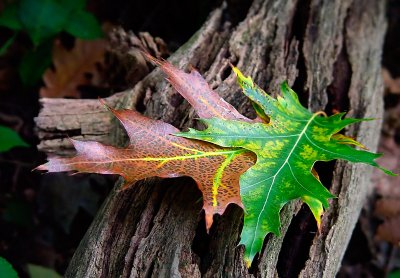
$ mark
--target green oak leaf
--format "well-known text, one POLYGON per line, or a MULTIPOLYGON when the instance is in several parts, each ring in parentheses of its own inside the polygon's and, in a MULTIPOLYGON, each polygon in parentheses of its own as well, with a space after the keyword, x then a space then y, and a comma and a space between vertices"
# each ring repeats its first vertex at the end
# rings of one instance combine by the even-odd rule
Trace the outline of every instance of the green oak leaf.
POLYGON ((290 88, 286 82, 281 85, 282 96, 275 98, 271 97, 253 83, 250 77, 244 77, 237 68, 233 68, 238 76, 238 82, 242 88, 245 95, 251 99, 259 117, 267 120, 263 123, 220 119, 222 118, 200 119, 208 127, 201 131, 191 129, 187 132, 175 134, 183 137, 210 142, 223 147, 243 148, 257 154, 257 163, 244 173, 240 179, 240 192, 245 209, 244 225, 240 243, 245 245, 245 259, 248 267, 256 254, 261 250, 264 238, 269 232, 280 235, 280 211, 285 204, 292 200, 300 198, 309 206, 319 225, 323 209, 329 206, 328 200, 334 197, 321 183, 317 176, 313 174, 313 166, 316 161, 330 161, 336 159, 365 163, 379 168, 389 175, 395 174, 379 166, 374 160, 381 155, 362 150, 356 149, 348 145, 363 146, 351 138, 337 133, 350 124, 370 119, 344 118, 345 113, 339 113, 328 117, 324 112, 312 113, 301 105, 295 92, 290 88))

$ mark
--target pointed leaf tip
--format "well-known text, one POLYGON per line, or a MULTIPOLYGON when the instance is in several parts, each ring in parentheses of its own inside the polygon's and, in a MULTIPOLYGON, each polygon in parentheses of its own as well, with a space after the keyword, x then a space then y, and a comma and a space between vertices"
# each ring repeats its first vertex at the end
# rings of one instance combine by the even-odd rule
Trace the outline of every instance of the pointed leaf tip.
POLYGON ((248 269, 251 267, 252 260, 251 260, 247 258, 244 259, 245 263, 245 264, 248 269))
POLYGON ((289 86, 288 81, 287 80, 283 80, 285 81, 281 82, 281 89, 283 90, 287 90, 291 89, 289 86))
POLYGON ((164 63, 168 63, 164 60, 158 59, 150 54, 148 51, 143 48, 143 49, 140 50, 141 54, 149 61, 154 64, 158 66, 162 66, 164 63))
POLYGON ((98 99, 102 106, 103 105, 107 110, 111 111, 113 110, 106 102, 104 99, 99 97, 98 99))
POLYGON ((253 81, 252 81, 251 77, 245 77, 240 70, 236 67, 232 65, 231 64, 232 69, 237 76, 237 80, 239 85, 243 88, 247 86, 248 87, 252 88, 254 85, 253 81))
POLYGON ((395 173, 387 169, 380 166, 377 166, 377 168, 384 172, 386 174, 390 176, 394 176, 393 177, 400 175, 397 173, 395 173))
POLYGON ((323 214, 323 205, 319 200, 309 196, 304 196, 300 199, 308 205, 317 223, 318 230, 321 231, 321 217, 323 214))
POLYGON ((167 80, 174 88, 178 92, 189 102, 196 111, 200 118, 211 118, 216 117, 226 119, 247 121, 250 122, 252 121, 241 114, 230 104, 221 98, 218 93, 212 90, 204 78, 194 69, 189 73, 187 73, 175 67, 169 61, 161 61, 152 57, 146 56, 159 66, 160 68, 167 76, 167 80))

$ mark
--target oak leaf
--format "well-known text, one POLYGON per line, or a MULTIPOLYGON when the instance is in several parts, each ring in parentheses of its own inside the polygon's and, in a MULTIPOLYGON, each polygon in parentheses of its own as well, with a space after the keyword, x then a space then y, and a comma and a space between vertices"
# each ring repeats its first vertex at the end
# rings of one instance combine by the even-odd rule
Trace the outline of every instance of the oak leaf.
POLYGON ((214 214, 222 214, 229 203, 234 203, 242 207, 239 191, 239 177, 244 172, 254 163, 255 158, 253 154, 242 149, 234 149, 222 148, 209 143, 182 138, 171 135, 180 131, 173 126, 158 120, 153 120, 143 116, 139 113, 131 110, 114 110, 109 108, 112 113, 119 119, 129 136, 130 142, 126 148, 118 148, 111 146, 106 146, 97 142, 71 140, 78 154, 72 158, 50 158, 47 164, 39 166, 37 170, 46 170, 50 172, 73 171, 92 173, 113 174, 121 175, 125 179, 124 189, 143 179, 156 176, 166 178, 185 176, 193 177, 203 194, 203 206, 206 216, 206 229, 211 228, 214 214))
MULTIPOLYGON (((398 186, 400 183, 400 176, 390 178, 377 171, 373 171, 373 180, 375 183, 375 193, 379 197, 373 206, 374 208, 374 215, 382 221, 378 226, 376 230, 376 239, 388 241, 396 246, 400 246, 400 187, 398 186)), ((396 125, 396 121, 391 121, 389 120, 385 129, 387 130, 382 135, 378 149, 385 152, 385 156, 379 159, 380 164, 390 169, 398 169, 400 166, 400 149, 395 139, 395 134, 393 131, 396 125)), ((385 113, 389 118, 398 119, 398 113, 400 106, 389 109, 385 113)))
POLYGON ((389 218, 394 217, 400 215, 400 196, 394 196, 385 196, 375 202, 375 214, 381 217, 385 218, 389 218))
POLYGON ((199 72, 192 67, 190 73, 186 73, 183 71, 178 69, 167 61, 159 60, 146 53, 143 53, 148 59, 159 66, 164 73, 168 76, 167 79, 170 84, 187 100, 196 111, 200 118, 211 118, 216 117, 224 119, 241 120, 248 122, 252 122, 254 120, 249 119, 241 114, 231 105, 219 96, 216 92, 211 89, 209 85, 199 72))
MULTIPOLYGON (((205 212, 207 231, 212 226, 213 214, 223 214, 228 204, 233 203, 243 207, 239 191, 239 177, 244 172, 255 162, 255 155, 242 149, 235 149, 221 148, 208 143, 181 138, 171 135, 180 131, 169 124, 147 118, 134 111, 128 110, 116 110, 109 108, 112 113, 119 119, 125 128, 130 139, 130 145, 125 149, 121 149, 110 146, 105 146, 96 142, 83 142, 71 140, 78 153, 74 158, 50 158, 48 163, 37 167, 38 170, 46 170, 50 172, 72 171, 121 175, 125 180, 125 189, 137 181, 151 176, 168 177, 190 176, 195 180, 203 195, 203 208, 205 212)), ((214 91, 210 87, 200 74, 194 69, 189 73, 179 70, 167 61, 158 60, 144 53, 145 56, 158 65, 167 75, 171 85, 194 106, 198 114, 203 118, 220 117, 226 119, 240 119, 244 121, 252 121, 239 113, 235 108, 224 100, 214 91)))
POLYGON ((214 92, 197 72, 185 73, 177 69, 167 62, 150 58, 153 62, 157 63, 168 76, 168 80, 192 105, 207 126, 205 130, 191 130, 179 134, 177 129, 168 124, 148 119, 136 112, 127 110, 117 111, 110 109, 124 126, 130 139, 128 148, 120 149, 94 142, 85 142, 73 141, 78 153, 74 158, 51 158, 47 164, 37 167, 51 172, 66 171, 93 172, 106 174, 117 173, 125 178, 126 186, 146 177, 155 176, 163 177, 192 176, 203 193, 207 227, 211 226, 213 213, 222 213, 228 203, 232 202, 244 207, 245 215, 241 241, 245 246, 245 259, 248 267, 256 253, 260 251, 266 234, 271 233, 280 234, 279 211, 289 201, 300 198, 309 206, 318 223, 324 208, 328 207, 328 200, 334 196, 320 183, 313 166, 316 161, 329 161, 335 159, 343 159, 354 162, 363 162, 379 168, 388 174, 394 175, 389 171, 378 166, 374 159, 381 155, 355 149, 349 146, 363 147, 360 143, 349 137, 337 133, 350 124, 363 121, 363 119, 344 118, 344 112, 328 117, 323 112, 311 113, 299 103, 297 96, 286 83, 282 84, 282 97, 272 98, 255 85, 249 77, 244 77, 237 68, 233 68, 238 76, 238 81, 244 92, 254 104, 258 117, 255 121, 243 116, 214 92), (240 196, 238 186, 240 181, 240 196))
POLYGON ((396 246, 400 246, 400 215, 396 215, 396 216, 385 219, 383 223, 378 226, 376 233, 376 238, 379 240, 383 240, 391 243, 396 246))
POLYGON ((86 40, 76 39, 74 47, 70 50, 66 49, 61 43, 60 41, 56 41, 53 48, 53 64, 54 68, 50 68, 46 70, 43 76, 43 80, 46 86, 40 89, 40 97, 59 98, 65 97, 80 98, 80 93, 77 87, 84 85, 100 85, 102 79, 98 69, 104 61, 104 55, 106 50, 107 44, 106 40, 102 39, 94 40, 86 40))
POLYGON ((241 236, 241 243, 246 246, 245 257, 246 262, 249 267, 254 257, 261 249, 265 237, 269 232, 280 235, 280 211, 285 204, 292 200, 301 198, 310 207, 319 224, 321 211, 329 205, 328 200, 334 196, 323 186, 312 170, 315 161, 330 161, 336 159, 341 159, 353 162, 362 162, 379 168, 388 174, 393 175, 390 171, 380 167, 374 160, 381 155, 353 148, 348 145, 363 146, 353 139, 337 133, 350 124, 368 120, 364 119, 343 118, 345 113, 339 113, 329 117, 323 112, 312 113, 301 105, 295 92, 284 82, 281 87, 282 96, 275 98, 271 97, 254 84, 250 77, 245 77, 237 68, 233 68, 238 77, 238 81, 244 92, 269 118, 269 123, 258 123, 216 118, 200 120, 208 127, 201 131, 190 129, 188 132, 177 134, 182 137, 210 142, 223 147, 243 148, 257 154, 257 163, 240 177, 240 192, 245 209, 244 225, 241 236))

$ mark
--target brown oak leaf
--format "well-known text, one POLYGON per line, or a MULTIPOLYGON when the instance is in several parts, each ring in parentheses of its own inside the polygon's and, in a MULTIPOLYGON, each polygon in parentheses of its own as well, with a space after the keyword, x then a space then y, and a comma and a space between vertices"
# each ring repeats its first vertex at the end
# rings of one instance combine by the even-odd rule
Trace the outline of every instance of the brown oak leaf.
POLYGON ((240 196, 239 187, 239 178, 255 161, 255 155, 242 149, 234 149, 222 148, 209 143, 187 139, 171 135, 180 131, 173 126, 158 120, 153 120, 143 116, 137 112, 130 110, 114 110, 110 108, 111 112, 119 119, 127 132, 131 143, 125 148, 120 148, 102 145, 101 143, 89 141, 85 142, 72 140, 78 154, 72 158, 50 158, 48 163, 41 165, 37 169, 51 172, 70 171, 121 175, 125 180, 124 189, 144 178, 156 176, 165 178, 170 177, 190 176, 194 179, 202 192, 204 201, 203 208, 206 214, 206 222, 207 230, 212 226, 213 214, 223 214, 228 204, 233 203, 243 207, 240 196))
POLYGON ((396 216, 391 218, 385 219, 385 220, 382 224, 378 226, 377 233, 376 235, 377 239, 387 241, 393 244, 393 245, 400 246, 400 216, 398 215, 396 216))
POLYGON ((103 39, 95 40, 84 40, 76 39, 74 47, 70 50, 66 49, 61 43, 60 41, 56 41, 53 50, 53 64, 54 68, 50 68, 46 70, 43 76, 43 80, 46 86, 40 89, 40 97, 59 98, 65 97, 80 98, 80 93, 77 86, 88 85, 99 85, 101 82, 101 76, 98 71, 99 65, 103 64, 104 56, 107 45, 107 41, 103 39))
MULTIPOLYGON (((255 163, 255 154, 241 149, 223 148, 209 143, 171 135, 180 131, 168 123, 147 118, 137 112, 129 110, 116 110, 109 108, 126 129, 130 142, 126 148, 119 148, 103 145, 97 142, 84 142, 72 140, 78 154, 72 158, 50 158, 48 163, 41 165, 37 169, 52 172, 71 171, 121 175, 125 180, 124 189, 138 181, 148 177, 171 177, 190 176, 195 180, 203 195, 203 209, 205 210, 207 231, 211 226, 214 214, 223 214, 228 204, 233 203, 243 207, 240 195, 239 182, 240 175, 255 163)), ((238 119, 246 121, 253 121, 241 115, 235 108, 225 101, 214 91, 208 85, 199 73, 194 70, 188 74, 176 68, 166 61, 157 60, 146 54, 145 55, 158 65, 168 76, 169 81, 193 106, 201 117, 206 118, 219 117, 227 119, 238 119)))

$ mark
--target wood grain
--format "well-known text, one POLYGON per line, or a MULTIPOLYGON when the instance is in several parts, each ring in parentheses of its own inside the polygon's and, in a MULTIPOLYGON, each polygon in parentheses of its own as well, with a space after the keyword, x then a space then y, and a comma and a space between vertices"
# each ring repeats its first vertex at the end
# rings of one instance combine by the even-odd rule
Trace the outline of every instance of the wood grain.
MULTIPOLYGON (((321 166, 324 183, 338 196, 323 217, 323 230, 318 234, 308 211, 298 202, 293 202, 282 211, 282 237, 268 236, 262 252, 249 271, 242 262, 243 247, 237 246, 242 224, 242 210, 232 205, 222 217, 217 217, 209 235, 205 231, 199 192, 191 179, 147 180, 128 191, 118 192, 118 184, 107 199, 77 250, 66 273, 66 277, 292 277, 335 277, 363 203, 370 189, 370 168, 341 162, 321 166)), ((380 74, 382 47, 386 25, 384 1, 351 0, 339 1, 254 0, 243 20, 238 23, 228 21, 229 6, 225 4, 213 11, 201 29, 171 57, 170 61, 182 69, 192 65, 202 73, 218 93, 246 116, 253 116, 249 103, 242 95, 228 64, 233 63, 263 88, 275 95, 280 81, 288 80, 300 96, 301 101, 314 111, 322 109, 330 113, 335 110, 349 111, 350 116, 382 118, 382 82, 380 74)), ((39 134, 43 140, 39 148, 65 154, 65 135, 72 130, 81 130, 77 137, 96 139, 103 143, 123 144, 125 136, 114 122, 91 101, 51 100, 43 99, 44 106, 37 120, 39 134), (103 122, 102 126, 97 125, 99 119, 103 122)), ((164 80, 159 70, 154 70, 131 89, 112 97, 116 107, 144 107, 144 114, 152 118, 161 119, 180 128, 194 125, 194 112, 164 80)), ((372 151, 376 149, 381 122, 377 120, 359 124, 346 131, 347 135, 354 136, 372 151)))

